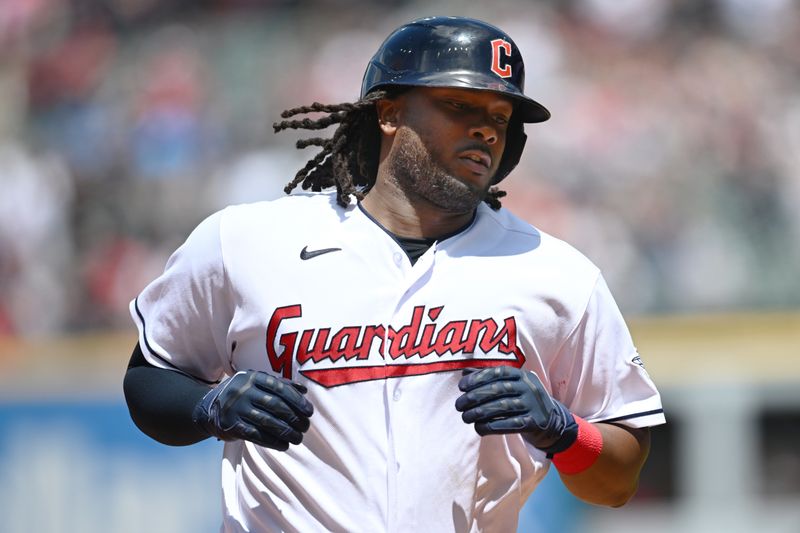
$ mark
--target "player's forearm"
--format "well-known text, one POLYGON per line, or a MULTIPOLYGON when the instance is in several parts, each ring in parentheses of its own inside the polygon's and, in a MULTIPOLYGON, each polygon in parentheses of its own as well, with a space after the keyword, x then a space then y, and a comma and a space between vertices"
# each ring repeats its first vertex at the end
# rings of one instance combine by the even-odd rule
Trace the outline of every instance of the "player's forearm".
POLYGON ((132 420, 142 432, 161 443, 176 446, 193 444, 210 437, 192 421, 193 409, 208 391, 208 387, 193 380, 189 377, 178 373, 149 365, 144 359, 137 345, 124 379, 123 389, 132 420))
POLYGON ((599 423, 594 425, 601 433, 603 440, 602 452, 592 466, 577 474, 566 474, 559 472, 561 479, 570 492, 582 500, 592 504, 618 507, 625 504, 635 493, 638 486, 639 474, 649 452, 650 440, 648 428, 640 429, 625 428, 609 424, 599 423))

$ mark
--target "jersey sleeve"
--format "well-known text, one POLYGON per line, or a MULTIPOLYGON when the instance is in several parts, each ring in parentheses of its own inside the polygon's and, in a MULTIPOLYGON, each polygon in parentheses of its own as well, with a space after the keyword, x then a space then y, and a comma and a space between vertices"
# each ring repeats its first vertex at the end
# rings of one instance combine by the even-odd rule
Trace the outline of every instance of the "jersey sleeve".
POLYGON ((599 275, 582 318, 562 346, 550 369, 550 381, 554 396, 563 403, 575 414, 591 422, 613 422, 633 427, 646 427, 666 423, 659 392, 645 369, 641 358, 637 352, 625 321, 603 277, 599 275))
POLYGON ((130 311, 139 331, 139 344, 146 359, 155 366, 179 371, 209 384, 217 383, 225 373, 231 373, 227 343, 227 334, 233 311, 232 300, 225 270, 220 234, 222 212, 218 212, 200 223, 181 246, 170 257, 162 274, 148 285, 130 304, 130 311))

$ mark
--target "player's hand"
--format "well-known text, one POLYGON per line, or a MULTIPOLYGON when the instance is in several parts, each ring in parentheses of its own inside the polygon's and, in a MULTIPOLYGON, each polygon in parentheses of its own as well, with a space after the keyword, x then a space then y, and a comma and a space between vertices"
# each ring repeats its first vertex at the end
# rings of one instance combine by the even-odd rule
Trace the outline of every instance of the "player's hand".
POLYGON ((456 401, 456 409, 462 413, 462 418, 467 424, 474 423, 478 435, 520 433, 534 446, 553 455, 569 447, 577 439, 578 427, 573 416, 565 406, 550 396, 535 373, 509 366, 501 366, 483 369, 465 369, 458 386, 463 393, 456 401))
POLYGON ((287 450, 290 444, 299 444, 310 425, 309 418, 313 413, 313 406, 304 396, 307 391, 305 387, 280 377, 272 376, 262 372, 250 370, 239 372, 222 382, 208 393, 194 408, 193 421, 210 435, 226 441, 241 439, 250 441, 262 446, 283 451, 287 450))

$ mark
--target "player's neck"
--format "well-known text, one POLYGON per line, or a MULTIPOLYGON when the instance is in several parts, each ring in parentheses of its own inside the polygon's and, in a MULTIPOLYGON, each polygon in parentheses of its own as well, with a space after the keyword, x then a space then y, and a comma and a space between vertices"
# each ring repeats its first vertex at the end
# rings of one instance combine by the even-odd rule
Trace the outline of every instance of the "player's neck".
POLYGON ((448 212, 422 199, 411 199, 399 189, 387 185, 381 180, 377 180, 376 184, 368 193, 361 203, 363 208, 386 229, 397 236, 416 238, 436 238, 453 233, 462 228, 470 222, 474 213, 454 213, 448 212))

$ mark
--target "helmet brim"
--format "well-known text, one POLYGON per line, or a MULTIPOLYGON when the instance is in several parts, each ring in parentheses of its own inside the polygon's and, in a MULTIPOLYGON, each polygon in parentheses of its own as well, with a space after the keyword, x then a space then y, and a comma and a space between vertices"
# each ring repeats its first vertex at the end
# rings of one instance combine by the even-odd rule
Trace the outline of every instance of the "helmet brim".
POLYGON ((396 86, 407 87, 437 87, 489 91, 506 96, 514 100, 518 106, 515 112, 523 123, 537 123, 547 121, 551 116, 550 111, 540 103, 521 93, 515 86, 495 76, 481 75, 471 71, 456 71, 454 72, 435 72, 422 74, 405 72, 397 72, 394 80, 387 80, 372 87, 371 92, 378 89, 396 86))

